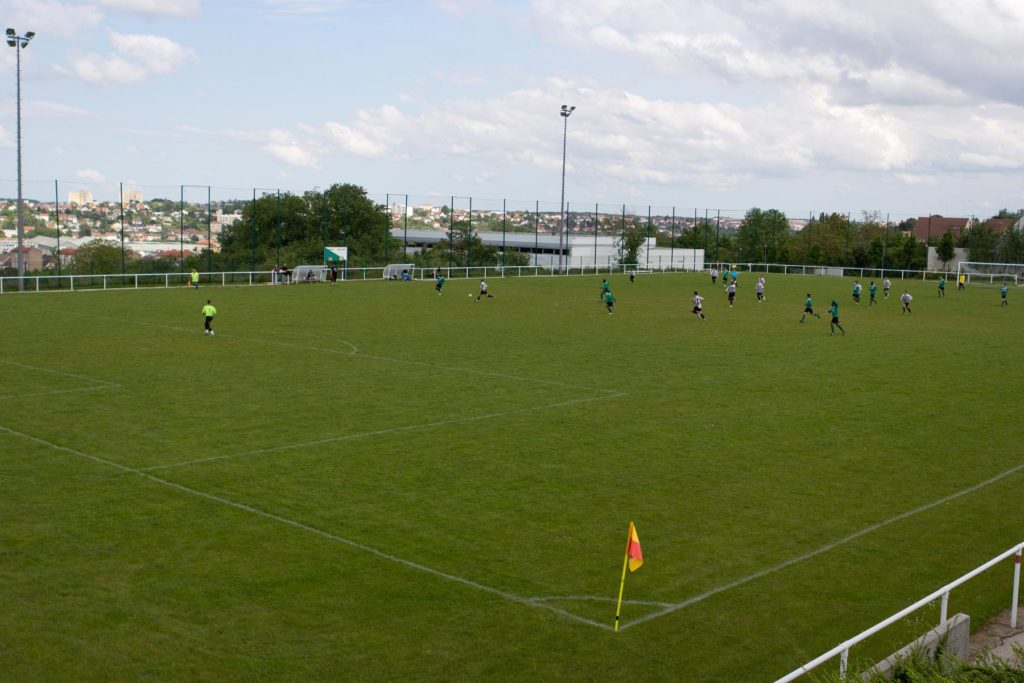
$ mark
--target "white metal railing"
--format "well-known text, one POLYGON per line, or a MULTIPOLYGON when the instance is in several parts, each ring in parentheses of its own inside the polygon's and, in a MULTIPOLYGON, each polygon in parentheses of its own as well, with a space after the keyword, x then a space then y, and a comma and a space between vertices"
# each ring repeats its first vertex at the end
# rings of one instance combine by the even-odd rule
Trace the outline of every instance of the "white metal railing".
POLYGON ((796 679, 836 656, 840 655, 840 677, 845 678, 850 648, 874 634, 935 600, 941 598, 939 627, 946 623, 948 612, 948 602, 950 591, 1012 555, 1014 556, 1014 567, 1011 606, 1011 627, 1016 629, 1017 621, 1021 560, 1024 541, 909 606, 857 635, 847 640, 776 681, 776 683, 785 683, 796 679))
MULTIPOLYGON (((415 279, 431 279, 437 271, 447 278, 470 277, 545 277, 559 275, 575 275, 579 276, 628 272, 632 270, 662 272, 693 272, 692 263, 659 258, 648 263, 634 264, 597 264, 581 262, 556 265, 501 266, 445 266, 425 268, 416 267, 410 275, 415 279)), ((168 273, 123 273, 24 276, 22 290, 27 291, 118 289, 185 286, 190 280, 190 272, 168 273)), ((767 263, 743 263, 731 264, 706 261, 702 270, 734 268, 741 272, 759 272, 868 278, 890 276, 895 279, 936 279, 940 274, 950 278, 952 272, 926 271, 767 263)), ((200 272, 201 284, 240 285, 275 284, 298 284, 293 280, 273 271, 200 272)), ((377 280, 383 278, 385 266, 357 268, 338 268, 339 280, 377 280)), ((18 276, 2 276, 0 280, 0 294, 19 291, 18 276)))
MULTIPOLYGON (((190 272, 167 273, 123 273, 23 276, 23 291, 69 291, 111 289, 136 289, 154 287, 166 288, 187 286, 192 281, 190 272)), ((411 274, 414 279, 432 279, 436 271, 447 278, 494 277, 543 277, 561 274, 579 276, 606 273, 626 272, 639 266, 611 265, 566 264, 560 267, 554 266, 497 266, 414 268, 411 274)), ((200 286, 218 285, 289 285, 302 283, 281 272, 267 271, 200 272, 200 286)), ((338 268, 338 280, 381 280, 386 267, 338 268)), ((0 294, 19 291, 17 276, 2 276, 0 280, 0 294)), ((678 265, 670 268, 667 263, 664 272, 684 270, 678 265)), ((318 281, 326 280, 330 269, 324 269, 318 281)))

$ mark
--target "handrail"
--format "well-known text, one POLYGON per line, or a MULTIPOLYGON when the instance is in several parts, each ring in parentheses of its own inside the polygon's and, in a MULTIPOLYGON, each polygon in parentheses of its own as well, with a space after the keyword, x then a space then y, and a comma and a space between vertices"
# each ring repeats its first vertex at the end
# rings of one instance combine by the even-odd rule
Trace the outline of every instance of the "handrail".
POLYGON ((1024 549, 1024 542, 1022 542, 909 606, 842 643, 779 679, 774 683, 787 683, 809 672, 821 664, 833 658, 837 655, 841 655, 840 676, 845 677, 849 649, 872 635, 933 601, 938 597, 942 597, 942 602, 939 627, 947 621, 948 598, 950 591, 1010 556, 1015 556, 1015 566, 1013 588, 1011 626, 1016 627, 1018 603, 1021 556, 1024 549))

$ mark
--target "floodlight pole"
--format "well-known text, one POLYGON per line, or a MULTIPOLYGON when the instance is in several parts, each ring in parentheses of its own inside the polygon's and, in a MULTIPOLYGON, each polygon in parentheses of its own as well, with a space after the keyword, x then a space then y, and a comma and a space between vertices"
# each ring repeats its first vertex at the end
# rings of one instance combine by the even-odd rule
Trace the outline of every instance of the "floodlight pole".
POLYGON ((576 106, 562 105, 560 114, 563 119, 563 155, 560 210, 559 243, 559 256, 558 260, 559 272, 561 272, 563 255, 563 231, 567 228, 565 206, 565 186, 566 164, 567 136, 567 124, 568 118, 574 110, 576 106))
POLYGON ((16 48, 16 101, 17 173, 17 263, 18 285, 19 292, 24 290, 25 265, 23 243, 24 226, 23 221, 22 166, 21 104, 20 83, 20 53, 28 44, 35 34, 31 31, 26 32, 24 36, 18 36, 14 28, 6 28, 7 46, 16 48))

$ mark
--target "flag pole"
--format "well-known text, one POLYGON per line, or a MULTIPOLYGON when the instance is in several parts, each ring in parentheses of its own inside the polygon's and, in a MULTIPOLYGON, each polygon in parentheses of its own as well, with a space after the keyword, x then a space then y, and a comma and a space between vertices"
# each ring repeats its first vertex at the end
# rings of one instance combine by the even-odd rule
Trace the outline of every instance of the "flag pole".
POLYGON ((624 558, 616 611, 614 627, 614 631, 618 632, 619 628, 621 604, 622 600, 625 579, 629 556, 629 548, 631 539, 632 523, 631 524, 631 529, 627 533, 627 537, 626 550, 624 558))

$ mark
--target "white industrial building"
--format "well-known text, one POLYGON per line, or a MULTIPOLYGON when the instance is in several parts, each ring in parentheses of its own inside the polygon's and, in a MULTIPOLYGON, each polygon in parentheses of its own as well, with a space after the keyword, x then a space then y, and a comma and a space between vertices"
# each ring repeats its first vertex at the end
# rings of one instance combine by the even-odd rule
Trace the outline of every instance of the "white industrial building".
MULTIPOLYGON (((484 245, 502 250, 513 250, 530 255, 530 265, 544 267, 557 267, 559 263, 559 252, 561 247, 561 262, 563 267, 599 266, 608 268, 619 264, 620 237, 613 235, 573 235, 562 238, 561 246, 559 235, 529 232, 474 232, 484 245)), ((641 269, 664 270, 703 270, 704 250, 661 247, 655 247, 655 237, 648 237, 639 250, 637 267, 641 269)), ((406 244, 406 253, 413 254, 447 239, 448 232, 431 230, 405 230, 401 228, 392 228, 391 237, 406 244)))

